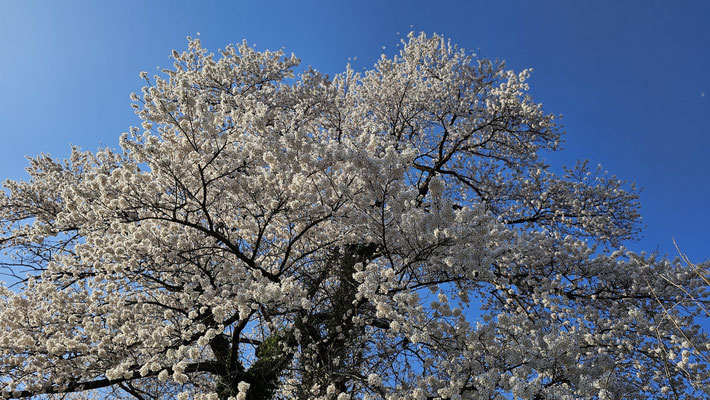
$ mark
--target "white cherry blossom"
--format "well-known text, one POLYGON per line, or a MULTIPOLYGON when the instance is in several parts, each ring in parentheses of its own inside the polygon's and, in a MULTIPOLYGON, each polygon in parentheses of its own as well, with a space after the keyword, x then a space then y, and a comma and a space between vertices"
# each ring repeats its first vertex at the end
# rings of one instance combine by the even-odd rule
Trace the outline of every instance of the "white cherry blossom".
POLYGON ((638 195, 634 187, 583 161, 556 176, 545 163, 540 153, 559 149, 562 135, 557 116, 547 114, 528 92, 529 69, 515 74, 499 62, 477 57, 439 36, 409 34, 394 57, 383 55, 372 69, 359 73, 350 68, 331 78, 310 68, 299 71, 299 59, 282 51, 258 51, 243 42, 212 55, 194 38, 184 52, 173 51, 174 66, 156 77, 141 73, 148 86, 131 98, 142 125, 121 136, 121 150, 83 151, 75 147, 67 161, 43 155, 30 160, 28 181, 6 181, 0 196, 0 247, 9 255, 1 262, 18 283, 12 287, 0 286, 0 398, 24 398, 38 395, 87 397, 209 399, 626 399, 707 398, 708 360, 698 345, 709 342, 695 320, 708 296, 706 283, 682 262, 628 252, 621 245, 639 233, 638 195))

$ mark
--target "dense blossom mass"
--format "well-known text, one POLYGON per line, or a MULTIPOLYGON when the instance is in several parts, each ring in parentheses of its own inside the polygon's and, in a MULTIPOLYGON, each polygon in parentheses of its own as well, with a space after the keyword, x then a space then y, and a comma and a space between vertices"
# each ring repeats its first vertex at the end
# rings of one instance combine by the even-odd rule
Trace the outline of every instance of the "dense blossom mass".
POLYGON ((557 150, 562 136, 556 117, 547 113, 527 95, 529 71, 511 72, 500 62, 476 57, 440 37, 410 34, 395 57, 382 56, 372 69, 359 74, 350 68, 331 78, 312 69, 298 70, 299 60, 282 52, 258 51, 244 43, 226 48, 216 57, 191 38, 187 52, 173 51, 174 67, 146 80, 142 95, 131 95, 142 125, 121 136, 121 150, 73 151, 64 162, 45 155, 30 160, 28 181, 6 181, 0 196, 0 246, 6 253, 1 264, 16 277, 0 288, 0 397, 181 399, 629 399, 704 398, 709 395, 705 337, 695 319, 709 293, 694 270, 678 262, 626 252, 621 244, 639 233, 638 195, 634 187, 582 162, 555 175, 543 161, 544 152, 557 150))

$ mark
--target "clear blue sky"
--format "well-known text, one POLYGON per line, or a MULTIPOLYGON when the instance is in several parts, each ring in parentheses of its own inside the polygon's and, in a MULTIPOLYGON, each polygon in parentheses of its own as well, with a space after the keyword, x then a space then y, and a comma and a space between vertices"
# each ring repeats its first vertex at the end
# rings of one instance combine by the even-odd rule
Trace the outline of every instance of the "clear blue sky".
POLYGON ((311 65, 327 74, 340 72, 350 57, 358 57, 355 67, 370 67, 383 50, 390 55, 395 50, 399 35, 411 30, 440 33, 486 57, 505 59, 512 69, 534 68, 530 93, 551 112, 564 114, 563 123, 567 132, 564 152, 549 160, 554 164, 573 164, 575 160, 589 158, 593 165, 601 162, 610 172, 643 186, 642 211, 646 226, 641 242, 628 244, 633 249, 675 254, 672 236, 694 261, 710 259, 707 228, 710 224, 710 40, 710 0, 644 1, 346 1, 19 1, 0 2, 0 178, 24 178, 25 156, 46 152, 58 157, 66 157, 70 143, 92 150, 101 145, 117 147, 119 134, 138 122, 129 105, 129 93, 140 89, 139 70, 154 72, 157 65, 168 66, 171 49, 185 49, 185 36, 200 33, 204 45, 213 50, 246 39, 260 49, 284 49, 301 57, 304 66, 311 65))

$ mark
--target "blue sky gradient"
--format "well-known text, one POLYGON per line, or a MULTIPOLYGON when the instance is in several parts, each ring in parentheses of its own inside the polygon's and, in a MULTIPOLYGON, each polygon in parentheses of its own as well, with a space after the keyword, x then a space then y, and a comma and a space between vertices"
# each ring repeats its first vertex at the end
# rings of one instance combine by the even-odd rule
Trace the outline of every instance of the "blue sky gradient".
POLYGON ((244 39, 262 49, 285 49, 301 58, 303 67, 310 65, 327 74, 339 73, 350 60, 356 69, 370 68, 382 52, 393 54, 401 37, 411 30, 438 33, 484 57, 505 59, 510 69, 534 68, 530 94, 550 112, 564 115, 565 151, 547 158, 555 167, 585 159, 643 187, 641 212, 646 226, 641 241, 627 244, 630 249, 677 254, 672 242, 674 236, 682 250, 695 262, 710 259, 707 228, 710 224, 710 156, 710 0, 653 1, 366 1, 355 2, 317 1, 163 1, 80 2, 76 1, 5 1, 0 18, 0 178, 24 178, 25 156, 45 152, 63 159, 69 152, 70 143, 91 150, 103 145, 118 147, 118 136, 139 122, 130 106, 129 94, 140 89, 139 71, 156 72, 156 65, 170 66, 170 50, 187 48, 186 36, 199 33, 204 45, 213 51, 244 39))

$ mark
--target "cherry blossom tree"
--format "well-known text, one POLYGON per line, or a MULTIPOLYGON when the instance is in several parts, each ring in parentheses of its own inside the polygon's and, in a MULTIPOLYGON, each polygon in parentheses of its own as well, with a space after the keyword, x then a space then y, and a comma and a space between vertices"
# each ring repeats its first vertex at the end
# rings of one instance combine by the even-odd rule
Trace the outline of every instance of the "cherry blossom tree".
POLYGON ((187 52, 173 51, 174 67, 146 80, 141 96, 131 96, 142 125, 121 136, 121 150, 82 151, 76 148, 63 162, 44 155, 30 160, 28 181, 6 181, 0 196, 0 246, 7 253, 2 263, 15 285, 0 286, 0 397, 183 399, 628 399, 705 398, 710 395, 707 359, 702 357, 707 340, 696 321, 708 299, 707 284, 681 262, 626 251, 621 244, 639 233, 638 195, 634 187, 583 162, 556 175, 545 163, 543 153, 558 150, 562 133, 556 116, 547 113, 527 94, 529 70, 514 74, 500 62, 476 57, 439 36, 409 35, 396 57, 382 56, 372 69, 358 74, 351 67, 331 78, 312 69, 298 70, 299 60, 280 51, 258 51, 244 43, 221 50, 216 57, 191 38, 187 52))

